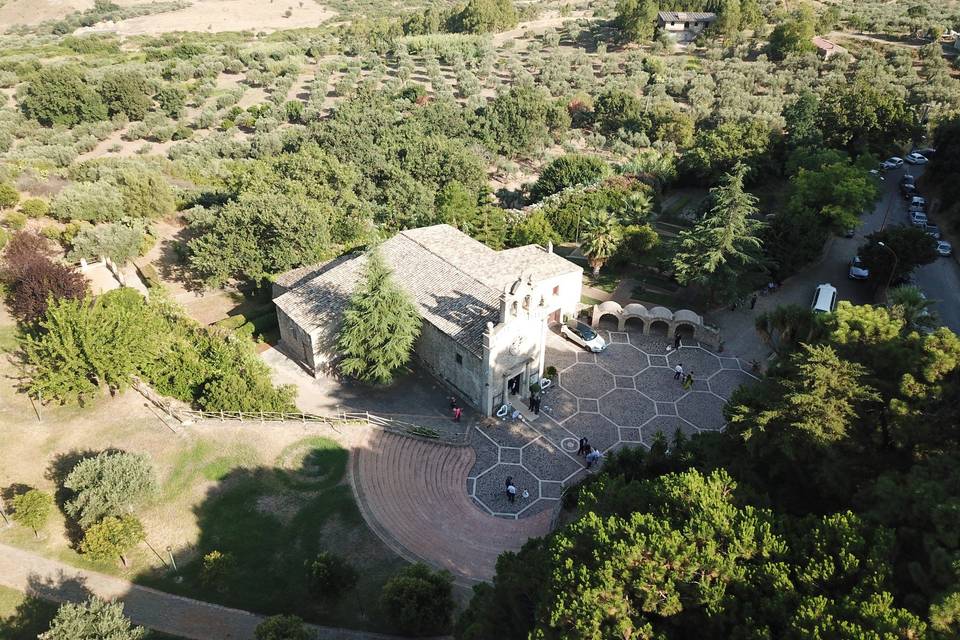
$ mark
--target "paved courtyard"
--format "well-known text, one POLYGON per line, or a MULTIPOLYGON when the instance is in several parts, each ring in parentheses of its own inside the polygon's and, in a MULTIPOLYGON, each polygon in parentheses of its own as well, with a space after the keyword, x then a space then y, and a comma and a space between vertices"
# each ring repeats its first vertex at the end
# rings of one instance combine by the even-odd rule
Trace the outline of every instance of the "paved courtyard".
POLYGON ((601 354, 591 354, 551 332, 545 365, 557 368, 559 381, 545 392, 540 416, 534 420, 500 421, 493 426, 477 425, 468 432, 468 439, 476 454, 476 462, 468 474, 466 491, 480 508, 494 515, 510 518, 526 517, 554 507, 565 487, 575 483, 587 472, 583 460, 575 455, 580 437, 587 437, 591 445, 605 453, 622 446, 650 446, 659 431, 671 440, 678 430, 688 436, 707 431, 720 431, 725 425, 723 406, 736 387, 757 380, 749 371, 749 365, 736 358, 717 354, 698 346, 684 346, 674 351, 666 338, 614 331, 600 331, 610 346, 601 354), (674 377, 674 367, 679 363, 694 376, 694 384, 686 391, 674 377), (509 476, 520 491, 514 503, 508 502, 504 487, 509 476))

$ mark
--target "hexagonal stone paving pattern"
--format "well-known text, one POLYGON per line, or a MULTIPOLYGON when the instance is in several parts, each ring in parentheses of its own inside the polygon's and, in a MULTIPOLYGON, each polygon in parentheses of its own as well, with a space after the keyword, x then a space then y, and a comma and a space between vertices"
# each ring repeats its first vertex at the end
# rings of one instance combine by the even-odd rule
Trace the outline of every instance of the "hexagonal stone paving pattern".
POLYGON ((551 332, 548 337, 546 365, 558 369, 558 382, 545 392, 540 417, 531 423, 502 421, 493 426, 472 427, 467 440, 477 457, 466 484, 467 492, 481 508, 497 516, 511 518, 524 517, 556 506, 564 487, 580 480, 586 472, 583 458, 575 455, 579 438, 585 437, 604 453, 626 446, 650 446, 658 430, 671 441, 677 429, 689 437, 706 430, 721 430, 725 425, 722 410, 726 399, 739 386, 756 380, 740 360, 726 355, 721 358, 699 346, 684 344, 678 352, 664 337, 606 330, 598 332, 608 341, 608 348, 600 354, 587 353, 551 332), (672 367, 682 361, 685 371, 694 373, 694 385, 688 390, 673 378, 672 367), (510 503, 506 498, 505 481, 511 475, 520 492, 527 489, 529 496, 510 503))

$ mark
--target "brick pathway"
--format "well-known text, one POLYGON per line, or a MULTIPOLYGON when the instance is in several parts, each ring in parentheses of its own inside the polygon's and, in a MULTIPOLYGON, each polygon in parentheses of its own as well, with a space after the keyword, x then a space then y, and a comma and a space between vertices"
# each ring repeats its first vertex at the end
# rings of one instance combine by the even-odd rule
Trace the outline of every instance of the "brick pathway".
MULTIPOLYGON (((19 590, 34 596, 57 602, 84 600, 92 594, 108 600, 120 600, 125 604, 125 614, 137 624, 168 634, 193 640, 251 640, 254 636, 254 630, 263 618, 252 613, 169 594, 100 573, 77 569, 63 563, 41 557, 11 546, 0 544, 0 585, 19 590)), ((311 626, 315 640, 399 640, 393 636, 327 627, 311 626)))
POLYGON ((471 447, 457 447, 380 432, 373 435, 366 445, 353 450, 351 475, 360 507, 368 524, 397 553, 412 561, 421 560, 450 571, 461 585, 492 579, 497 558, 503 551, 518 550, 528 538, 544 535, 549 531, 552 509, 518 520, 509 520, 481 512, 465 491, 468 473, 476 459, 471 447))

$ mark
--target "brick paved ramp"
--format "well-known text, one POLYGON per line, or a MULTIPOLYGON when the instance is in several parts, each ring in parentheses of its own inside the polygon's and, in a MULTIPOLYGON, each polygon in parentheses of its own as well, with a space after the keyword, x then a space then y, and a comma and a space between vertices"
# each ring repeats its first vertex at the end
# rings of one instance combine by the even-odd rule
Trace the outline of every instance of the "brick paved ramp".
POLYGON ((397 553, 412 561, 421 560, 431 565, 449 570, 460 584, 491 580, 494 574, 496 559, 505 550, 518 550, 528 538, 545 535, 549 530, 553 510, 547 510, 530 517, 518 520, 499 518, 481 511, 465 492, 468 474, 475 461, 473 448, 452 446, 386 433, 377 433, 363 446, 354 449, 352 467, 353 483, 361 510, 369 526, 397 553))
MULTIPOLYGON (((63 563, 41 557, 8 545, 0 544, 0 584, 44 599, 59 602, 84 600, 92 594, 108 600, 119 600, 124 603, 125 613, 135 623, 164 633, 194 640, 253 640, 254 630, 263 618, 252 613, 170 594, 100 573, 74 568, 63 563)), ((309 627, 317 640, 399 640, 399 637, 337 628, 314 626, 309 627)))

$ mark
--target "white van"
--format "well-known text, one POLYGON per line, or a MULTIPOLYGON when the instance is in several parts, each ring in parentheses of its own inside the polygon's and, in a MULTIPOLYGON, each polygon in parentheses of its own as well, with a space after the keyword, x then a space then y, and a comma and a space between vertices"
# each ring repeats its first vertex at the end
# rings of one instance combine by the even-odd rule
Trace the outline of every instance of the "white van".
POLYGON ((814 293, 812 304, 812 310, 816 313, 826 313, 833 312, 836 306, 837 300, 837 289, 828 283, 824 283, 817 286, 814 293))

